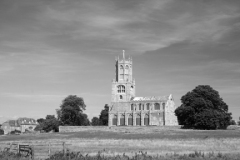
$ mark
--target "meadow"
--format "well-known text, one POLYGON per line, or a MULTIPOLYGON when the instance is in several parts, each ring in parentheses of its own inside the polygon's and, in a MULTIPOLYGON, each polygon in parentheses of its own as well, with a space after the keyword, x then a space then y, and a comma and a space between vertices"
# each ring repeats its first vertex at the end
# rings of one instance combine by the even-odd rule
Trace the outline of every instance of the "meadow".
POLYGON ((191 130, 181 129, 178 127, 132 127, 134 128, 126 127, 105 127, 99 129, 99 127, 85 128, 83 126, 83 130, 78 132, 60 133, 46 133, 14 135, 0 136, 0 150, 4 150, 5 144, 13 142, 24 144, 29 144, 35 146, 39 144, 51 144, 51 153, 62 151, 62 144, 64 141, 66 145, 65 147, 71 152, 80 152, 82 155, 95 156, 100 153, 101 155, 108 156, 126 155, 127 156, 134 157, 138 153, 145 153, 150 156, 174 155, 175 154, 179 155, 190 154, 197 152, 201 152, 202 154, 215 153, 235 155, 238 155, 240 148, 240 128, 234 128, 227 130, 191 130))

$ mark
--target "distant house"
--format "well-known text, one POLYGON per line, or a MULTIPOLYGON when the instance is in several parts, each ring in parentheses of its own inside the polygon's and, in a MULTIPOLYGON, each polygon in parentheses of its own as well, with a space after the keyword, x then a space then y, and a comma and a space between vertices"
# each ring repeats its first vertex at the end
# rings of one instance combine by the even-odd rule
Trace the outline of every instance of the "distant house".
POLYGON ((12 131, 16 130, 20 130, 20 126, 17 120, 9 120, 5 122, 4 122, 1 127, 4 131, 4 134, 7 134, 11 132, 12 131))
POLYGON ((25 130, 33 131, 38 124, 38 123, 35 119, 31 118, 20 118, 17 120, 21 127, 20 131, 23 132, 27 131, 25 130))
POLYGON ((4 131, 4 134, 7 134, 11 132, 12 131, 17 130, 23 132, 27 131, 25 130, 32 131, 33 131, 38 124, 37 121, 32 118, 19 118, 16 120, 9 120, 3 123, 1 127, 4 131))

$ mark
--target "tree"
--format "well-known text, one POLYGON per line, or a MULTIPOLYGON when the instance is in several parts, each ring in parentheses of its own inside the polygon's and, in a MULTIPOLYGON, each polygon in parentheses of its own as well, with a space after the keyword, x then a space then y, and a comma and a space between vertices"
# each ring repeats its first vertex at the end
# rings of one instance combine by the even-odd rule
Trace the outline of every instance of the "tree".
POLYGON ((44 122, 44 118, 39 118, 41 119, 37 119, 37 122, 40 124, 44 122))
POLYGON ((0 128, 0 135, 4 135, 4 130, 0 128))
POLYGON ((108 125, 108 120, 109 106, 108 104, 105 104, 104 108, 101 112, 99 118, 100 124, 106 126, 108 125))
POLYGON ((43 123, 39 124, 34 128, 34 131, 39 131, 44 130, 42 128, 42 124, 43 123))
POLYGON ((230 123, 230 125, 237 125, 237 124, 235 120, 231 120, 230 123))
POLYGON ((182 105, 175 110, 175 115, 177 116, 179 124, 182 125, 187 128, 202 129, 226 129, 226 128, 230 123, 231 118, 232 120, 231 113, 228 113, 228 106, 223 100, 220 96, 219 93, 208 85, 199 85, 194 89, 186 94, 181 98, 182 105))
POLYGON ((99 126, 100 124, 99 118, 97 117, 93 117, 91 121, 91 125, 94 126, 99 126))
POLYGON ((90 122, 87 115, 88 114, 80 113, 78 124, 78 125, 83 126, 89 126, 90 124, 90 122))
POLYGON ((238 125, 240 126, 240 121, 238 121, 237 124, 238 125))
POLYGON ((78 97, 75 95, 70 95, 63 100, 59 110, 57 110, 57 112, 58 118, 63 125, 70 125, 74 126, 78 125, 89 125, 90 123, 88 119, 86 114, 83 113, 83 110, 85 110, 86 106, 83 99, 84 98, 78 97))
POLYGON ((58 132, 59 130, 59 121, 55 118, 51 118, 53 119, 47 119, 43 122, 42 129, 43 130, 47 132, 51 131, 58 132))
POLYGON ((60 123, 55 117, 54 115, 48 115, 47 114, 46 119, 43 119, 43 118, 39 121, 42 123, 38 123, 40 124, 36 126, 34 130, 37 131, 45 130, 43 131, 47 132, 52 131, 57 132, 59 131, 59 127, 60 123))
POLYGON ((55 119, 55 115, 48 115, 47 114, 46 119, 55 119))

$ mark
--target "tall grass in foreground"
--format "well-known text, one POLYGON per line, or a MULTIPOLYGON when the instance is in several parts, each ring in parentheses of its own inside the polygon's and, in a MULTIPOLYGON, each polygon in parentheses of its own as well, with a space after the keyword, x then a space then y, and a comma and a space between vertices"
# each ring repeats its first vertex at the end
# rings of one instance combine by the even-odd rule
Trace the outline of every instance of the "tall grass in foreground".
POLYGON ((133 156, 128 156, 124 154, 123 155, 111 156, 105 156, 105 155, 100 153, 100 151, 97 155, 93 156, 83 155, 79 152, 69 152, 66 154, 65 155, 61 152, 59 152, 53 155, 48 159, 46 160, 239 160, 240 158, 240 154, 226 154, 218 153, 216 154, 212 152, 213 153, 204 153, 195 151, 194 153, 186 154, 180 155, 182 154, 167 154, 163 156, 161 155, 153 156, 143 152, 137 153, 133 156))
MULTIPOLYGON (((239 160, 240 158, 240 154, 228 154, 216 153, 210 152, 212 153, 207 153, 199 152, 195 151, 194 153, 186 154, 173 154, 159 155, 153 156, 146 153, 141 152, 137 153, 133 156, 128 156, 124 154, 123 155, 111 156, 105 156, 105 155, 100 153, 100 152, 96 155, 94 156, 84 155, 79 152, 68 152, 64 155, 63 152, 59 152, 53 155, 49 158, 46 159, 49 160, 239 160)), ((9 152, 1 151, 0 152, 0 160, 28 160, 31 158, 27 157, 22 157, 21 155, 9 152)), ((38 157, 34 158, 37 159, 37 158, 38 157)))
POLYGON ((18 154, 11 152, 4 151, 0 151, 0 160, 29 160, 29 157, 23 157, 19 154, 18 154))

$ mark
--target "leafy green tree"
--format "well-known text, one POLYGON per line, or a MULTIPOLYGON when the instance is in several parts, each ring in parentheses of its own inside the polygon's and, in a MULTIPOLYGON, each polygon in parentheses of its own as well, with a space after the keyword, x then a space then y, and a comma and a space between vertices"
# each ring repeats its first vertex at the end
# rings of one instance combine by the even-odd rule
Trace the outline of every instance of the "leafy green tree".
POLYGON ((80 123, 77 123, 81 126, 89 126, 90 124, 90 122, 88 118, 87 114, 81 113, 79 117, 80 117, 78 122, 80 123))
POLYGON ((46 119, 55 119, 55 115, 48 115, 47 114, 46 119))
POLYGON ((91 125, 94 126, 99 126, 100 124, 99 118, 97 117, 93 117, 91 121, 91 125))
POLYGON ((101 112, 99 117, 99 121, 101 125, 107 126, 108 124, 108 120, 109 106, 108 104, 105 104, 104 108, 101 112))
POLYGON ((41 119, 37 119, 37 122, 40 124, 44 122, 44 118, 39 118, 41 119))
POLYGON ((53 119, 47 119, 43 122, 42 126, 42 130, 46 131, 47 132, 51 131, 58 132, 59 130, 59 126, 60 122, 55 118, 51 118, 53 119))
POLYGON ((39 124, 34 128, 34 131, 39 131, 44 130, 42 128, 42 124, 43 123, 39 124))
POLYGON ((194 89, 186 94, 181 98, 182 105, 175 110, 175 115, 177 116, 179 124, 186 128, 205 129, 225 129, 230 123, 231 118, 232 120, 231 113, 228 113, 228 106, 223 100, 220 96, 219 93, 208 85, 199 85, 194 89))
POLYGON ((40 131, 44 130, 46 132, 52 131, 57 132, 59 131, 59 127, 60 123, 58 119, 56 119, 54 115, 48 115, 47 114, 46 119, 44 119, 42 118, 39 124, 39 125, 36 126, 34 130, 36 131, 40 131))
POLYGON ((237 124, 238 125, 240 126, 240 121, 238 121, 237 124))
POLYGON ((58 118, 63 125, 70 125, 74 126, 85 125, 89 125, 90 123, 88 119, 86 114, 83 113, 83 110, 85 110, 86 106, 83 99, 84 98, 78 97, 75 95, 70 95, 63 100, 59 110, 57 110, 57 112, 58 118))
POLYGON ((0 128, 0 135, 3 135, 4 134, 4 130, 0 128))
POLYGON ((230 125, 237 125, 237 124, 235 120, 231 120, 230 123, 230 125))

